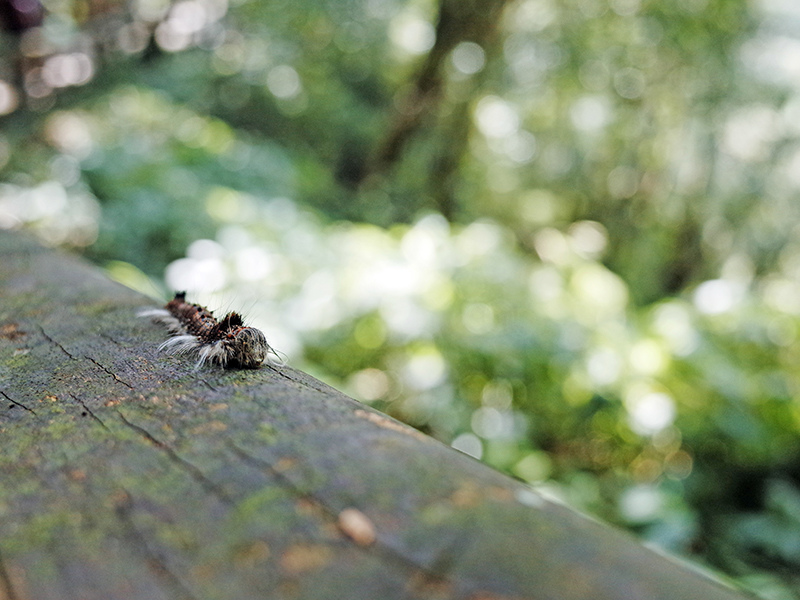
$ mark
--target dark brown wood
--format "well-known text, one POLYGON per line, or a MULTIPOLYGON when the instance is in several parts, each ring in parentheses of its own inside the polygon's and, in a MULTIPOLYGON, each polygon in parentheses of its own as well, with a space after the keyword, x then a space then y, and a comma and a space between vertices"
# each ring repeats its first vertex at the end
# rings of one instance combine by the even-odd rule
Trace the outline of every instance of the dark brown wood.
POLYGON ((43 248, 18 234, 0 233, 0 598, 11 600, 335 599, 376 600, 414 599, 657 600, 736 600, 735 592, 645 548, 625 534, 582 517, 535 494, 526 487, 291 368, 268 365, 254 371, 193 370, 193 361, 156 353, 165 332, 134 314, 151 301, 113 282, 81 260, 43 248))

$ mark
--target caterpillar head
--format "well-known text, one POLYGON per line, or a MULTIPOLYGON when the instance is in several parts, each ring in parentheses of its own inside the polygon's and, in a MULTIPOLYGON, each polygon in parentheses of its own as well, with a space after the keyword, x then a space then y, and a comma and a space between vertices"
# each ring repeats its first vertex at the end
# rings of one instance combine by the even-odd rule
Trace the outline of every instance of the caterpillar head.
POLYGON ((265 359, 270 348, 265 336, 259 329, 248 327, 244 327, 235 333, 232 340, 230 341, 228 361, 232 366, 236 366, 244 368, 258 368, 265 359))

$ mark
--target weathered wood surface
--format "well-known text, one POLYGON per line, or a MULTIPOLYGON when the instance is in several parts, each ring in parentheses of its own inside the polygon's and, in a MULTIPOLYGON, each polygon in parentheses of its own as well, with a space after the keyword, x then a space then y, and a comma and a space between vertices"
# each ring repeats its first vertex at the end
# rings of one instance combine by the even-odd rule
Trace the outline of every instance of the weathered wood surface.
POLYGON ((156 353, 165 331, 134 315, 151 301, 106 279, 98 270, 70 256, 47 250, 18 235, 2 232, 0 241, 0 597, 7 600, 340 599, 366 600, 427 599, 643 600, 670 599, 736 600, 740 595, 640 546, 625 534, 586 519, 541 498, 522 485, 288 367, 267 366, 255 371, 193 370, 192 361, 156 353))

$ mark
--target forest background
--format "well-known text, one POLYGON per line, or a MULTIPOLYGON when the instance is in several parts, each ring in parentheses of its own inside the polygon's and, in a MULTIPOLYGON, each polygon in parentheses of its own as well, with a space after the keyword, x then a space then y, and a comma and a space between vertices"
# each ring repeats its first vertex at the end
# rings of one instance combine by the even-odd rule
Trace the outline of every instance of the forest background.
POLYGON ((162 299, 175 289, 216 310, 242 309, 289 363, 574 507, 636 532, 643 540, 727 575, 762 599, 800 599, 800 203, 800 6, 792 0, 196 0, 1 0, 0 17, 0 227, 29 229, 47 243, 79 250, 125 284, 162 299))

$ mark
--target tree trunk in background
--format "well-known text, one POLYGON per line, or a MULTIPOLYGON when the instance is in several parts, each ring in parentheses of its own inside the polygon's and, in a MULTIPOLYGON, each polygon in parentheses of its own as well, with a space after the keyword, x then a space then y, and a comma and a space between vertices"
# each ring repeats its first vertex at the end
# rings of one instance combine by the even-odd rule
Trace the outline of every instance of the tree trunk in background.
MULTIPOLYGON (((373 162, 365 171, 365 179, 386 174, 402 158, 403 152, 409 142, 428 120, 434 118, 441 104, 448 58, 455 47, 461 42, 470 41, 478 44, 486 50, 493 42, 505 8, 512 0, 440 0, 435 42, 405 93, 401 95, 384 137, 378 145, 373 162)), ((437 166, 443 166, 449 169, 458 164, 466 146, 469 119, 465 118, 460 123, 461 134, 448 140, 446 156, 437 157, 437 166)), ((438 198, 439 210, 449 218, 453 213, 452 198, 438 198)), ((469 116, 460 108, 458 117, 469 116)), ((442 186, 435 186, 437 194, 443 190, 442 186)), ((445 178, 451 175, 447 172, 445 178)))
POLYGON ((3 600, 341 599, 386 600, 402 599, 671 600, 737 600, 736 593, 640 546, 625 534, 586 519, 537 495, 525 486, 357 402, 295 369, 266 365, 255 371, 194 370, 191 360, 156 353, 165 332, 134 313, 150 301, 106 279, 97 269, 11 233, 0 234, 0 595, 3 600))

